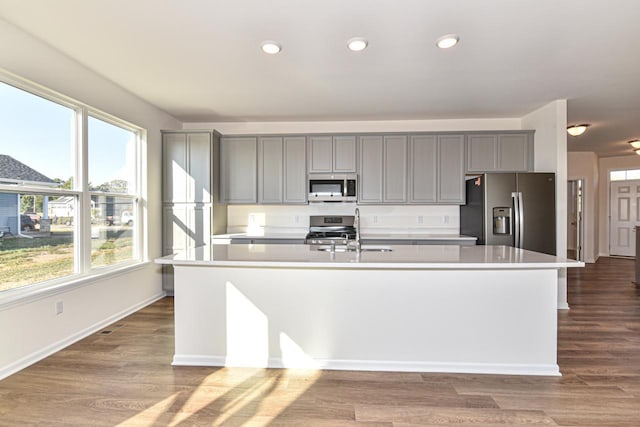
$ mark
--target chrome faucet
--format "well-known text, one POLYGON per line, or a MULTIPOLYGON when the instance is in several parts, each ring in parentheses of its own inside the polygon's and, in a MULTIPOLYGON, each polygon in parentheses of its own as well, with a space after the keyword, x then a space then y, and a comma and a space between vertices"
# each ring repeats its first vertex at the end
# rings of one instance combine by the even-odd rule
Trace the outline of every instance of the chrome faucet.
POLYGON ((360 213, 359 208, 356 207, 355 211, 354 226, 356 230, 355 245, 356 252, 360 253, 361 249, 360 228, 360 213))

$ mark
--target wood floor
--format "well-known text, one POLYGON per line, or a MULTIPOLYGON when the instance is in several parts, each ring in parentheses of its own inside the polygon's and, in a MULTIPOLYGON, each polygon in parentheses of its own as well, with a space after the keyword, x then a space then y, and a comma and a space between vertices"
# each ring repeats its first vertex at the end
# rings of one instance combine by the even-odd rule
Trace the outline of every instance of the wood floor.
POLYGON ((172 299, 167 298, 0 382, 0 426, 40 425, 55 426, 275 425, 366 426, 468 425, 485 426, 521 425, 604 426, 640 426, 640 289, 633 285, 634 261, 624 259, 601 258, 597 264, 569 271, 569 303, 573 309, 559 314, 559 362, 563 377, 543 377, 402 373, 244 369, 222 369, 199 367, 170 367, 173 348, 172 299))

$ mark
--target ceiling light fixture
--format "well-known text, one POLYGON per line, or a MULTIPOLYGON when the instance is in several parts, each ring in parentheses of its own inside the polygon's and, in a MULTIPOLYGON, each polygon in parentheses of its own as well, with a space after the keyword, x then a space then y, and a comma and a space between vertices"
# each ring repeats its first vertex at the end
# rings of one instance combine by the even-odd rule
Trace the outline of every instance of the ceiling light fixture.
POLYGON ((634 140, 628 141, 628 142, 632 147, 634 149, 640 149, 640 140, 636 139, 634 140))
POLYGON ((639 155, 640 155, 640 149, 638 149, 634 150, 635 153, 639 155))
POLYGON ((264 41, 261 45, 261 47, 262 51, 268 54, 276 54, 280 52, 282 50, 281 45, 274 41, 264 41))
POLYGON ((365 39, 360 37, 356 37, 349 40, 348 39, 347 45, 348 49, 352 51, 357 52, 362 51, 367 48, 369 42, 365 39))
POLYGON ((567 127, 567 131, 570 135, 575 137, 583 134, 590 125, 588 124, 580 124, 578 125, 574 125, 567 127))
POLYGON ((455 34, 448 34, 440 37, 436 40, 436 46, 442 49, 447 49, 452 47, 459 43, 459 36, 455 34))

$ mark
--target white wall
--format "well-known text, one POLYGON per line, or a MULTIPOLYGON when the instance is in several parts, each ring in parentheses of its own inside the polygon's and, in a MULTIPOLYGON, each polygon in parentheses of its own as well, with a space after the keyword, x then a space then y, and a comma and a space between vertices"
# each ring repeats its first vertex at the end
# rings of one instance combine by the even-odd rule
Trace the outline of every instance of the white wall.
MULTIPOLYGON (((556 100, 523 117, 522 122, 523 129, 535 129, 534 148, 534 171, 539 172, 556 172, 556 246, 558 255, 565 256, 567 251, 567 137, 566 129, 567 123, 567 100, 556 100)), ((558 279, 558 308, 568 308, 566 292, 567 292, 566 269, 560 269, 558 279)))
POLYGON ((584 179, 583 196, 583 233, 584 231, 583 246, 584 258, 587 263, 595 263, 599 255, 598 240, 599 224, 598 222, 599 214, 598 210, 599 206, 599 189, 598 158, 594 152, 568 152, 568 180, 584 179))
MULTIPOLYGON (((106 321, 112 321, 162 295, 160 269, 150 262, 142 268, 114 278, 98 280, 51 296, 21 304, 0 305, 0 378, 9 374, 64 346, 101 326, 106 321), (65 314, 53 316, 55 302, 61 300, 65 302, 65 314)), ((151 260, 161 254, 161 154, 160 129, 179 129, 181 125, 177 120, 114 84, 42 42, 0 19, 0 68, 139 126, 147 130, 147 181, 145 203, 148 214, 147 234, 148 238, 148 255, 151 260)))
MULTIPOLYGON (((250 232, 264 230, 265 233, 296 233, 303 236, 309 229, 309 215, 353 215, 356 205, 351 203, 311 203, 307 205, 274 206, 264 205, 232 205, 227 208, 227 228, 229 233, 250 232)), ((441 206, 359 205, 361 220, 361 233, 384 233, 392 231, 399 232, 431 234, 459 234, 459 206, 441 206), (418 222, 420 215, 422 223, 418 222)))
POLYGON ((631 153, 629 156, 611 157, 599 158, 599 173, 601 185, 599 187, 599 252, 600 256, 609 256, 609 224, 610 202, 610 179, 609 181, 610 172, 614 170, 635 169, 640 169, 640 156, 631 153))

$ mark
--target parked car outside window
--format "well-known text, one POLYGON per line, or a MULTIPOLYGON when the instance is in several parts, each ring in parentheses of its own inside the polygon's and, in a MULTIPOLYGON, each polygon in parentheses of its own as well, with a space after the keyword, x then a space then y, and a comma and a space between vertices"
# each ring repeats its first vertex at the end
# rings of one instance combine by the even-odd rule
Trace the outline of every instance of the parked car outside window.
POLYGON ((121 215, 120 224, 125 225, 132 226, 134 217, 132 213, 128 211, 123 211, 121 215))

